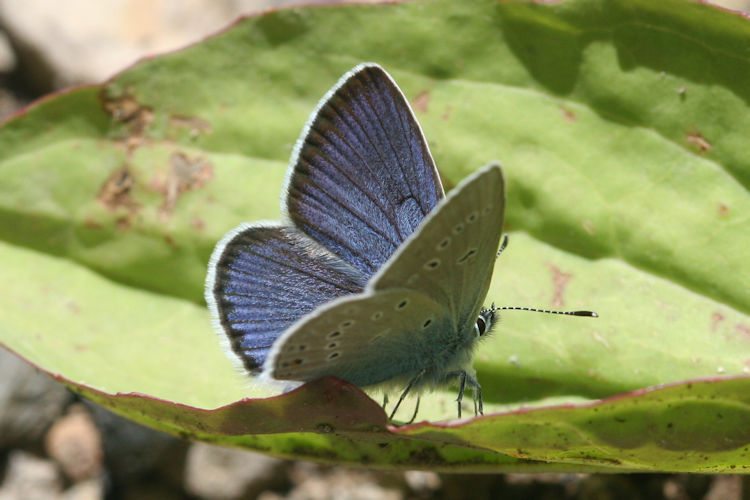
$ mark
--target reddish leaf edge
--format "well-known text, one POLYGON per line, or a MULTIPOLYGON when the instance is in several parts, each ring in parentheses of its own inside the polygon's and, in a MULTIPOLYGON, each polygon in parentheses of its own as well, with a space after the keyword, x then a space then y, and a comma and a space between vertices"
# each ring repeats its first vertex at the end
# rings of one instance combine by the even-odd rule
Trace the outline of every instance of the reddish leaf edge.
POLYGON ((457 420, 435 421, 423 421, 408 425, 389 425, 386 413, 380 405, 358 387, 335 377, 325 377, 308 383, 288 392, 266 398, 246 398, 212 409, 201 408, 137 392, 109 393, 86 384, 68 379, 64 375, 47 370, 5 345, 4 347, 39 371, 64 384, 74 392, 128 418, 178 435, 187 439, 197 439, 200 435, 235 436, 297 432, 331 433, 336 432, 392 432, 397 434, 429 429, 449 429, 458 428, 483 420, 549 411, 589 409, 609 405, 621 400, 657 394, 681 386, 715 384, 735 380, 750 380, 750 375, 717 376, 691 379, 646 387, 587 402, 518 408, 513 410, 497 412, 457 420))

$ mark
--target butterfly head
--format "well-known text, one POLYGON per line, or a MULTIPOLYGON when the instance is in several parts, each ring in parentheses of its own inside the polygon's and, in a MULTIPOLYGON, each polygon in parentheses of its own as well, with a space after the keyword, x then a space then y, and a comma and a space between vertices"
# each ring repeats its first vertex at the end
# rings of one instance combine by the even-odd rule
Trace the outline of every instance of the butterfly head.
POLYGON ((495 323, 495 313, 497 309, 494 304, 489 308, 482 308, 476 322, 474 328, 475 338, 481 338, 491 333, 495 323))

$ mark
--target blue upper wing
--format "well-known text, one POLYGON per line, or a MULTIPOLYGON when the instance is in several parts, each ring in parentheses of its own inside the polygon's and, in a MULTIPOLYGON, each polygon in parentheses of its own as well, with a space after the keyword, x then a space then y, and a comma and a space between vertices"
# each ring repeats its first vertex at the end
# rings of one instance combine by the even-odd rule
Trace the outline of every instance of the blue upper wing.
POLYGON ((372 276, 444 196, 438 174, 421 130, 403 94, 385 71, 376 64, 364 64, 353 69, 324 97, 305 128, 293 154, 292 171, 288 179, 286 210, 293 223, 304 232, 357 269, 367 277, 372 276))
POLYGON ((314 242, 294 228, 275 226, 243 225, 227 235, 217 246, 211 259, 207 281, 206 298, 215 319, 225 334, 232 352, 251 373, 259 372, 273 342, 296 320, 327 301, 345 294, 357 293, 363 290, 366 280, 358 271, 314 242))

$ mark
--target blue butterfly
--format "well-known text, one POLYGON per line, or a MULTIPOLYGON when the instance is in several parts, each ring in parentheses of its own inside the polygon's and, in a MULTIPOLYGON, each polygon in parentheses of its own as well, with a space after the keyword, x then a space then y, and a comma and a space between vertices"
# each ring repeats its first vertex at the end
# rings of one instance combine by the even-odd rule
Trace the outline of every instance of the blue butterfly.
POLYGON ((458 417, 466 384, 473 388, 475 413, 482 412, 481 389, 471 365, 473 348, 491 330, 497 308, 483 308, 500 242, 504 210, 504 181, 499 165, 491 165, 477 171, 446 196, 422 131, 405 97, 390 76, 377 64, 361 64, 349 72, 326 94, 312 114, 293 151, 282 202, 283 222, 244 224, 229 232, 217 245, 210 260, 205 296, 220 335, 227 341, 229 350, 249 373, 274 380, 306 382, 329 374, 362 387, 396 383, 405 388, 390 418, 407 393, 458 382, 458 417))

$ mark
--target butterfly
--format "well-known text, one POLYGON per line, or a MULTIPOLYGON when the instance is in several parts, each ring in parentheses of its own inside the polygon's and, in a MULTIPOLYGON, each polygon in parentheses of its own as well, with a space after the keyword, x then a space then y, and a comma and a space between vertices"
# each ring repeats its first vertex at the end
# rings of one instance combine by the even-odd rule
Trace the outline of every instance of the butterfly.
POLYGON ((226 234, 211 256, 206 284, 206 297, 217 331, 231 354, 249 374, 271 380, 304 382, 331 375, 362 387, 384 385, 405 387, 391 417, 407 394, 451 383, 458 383, 458 416, 465 387, 472 388, 475 412, 482 413, 481 387, 471 366, 474 347, 491 331, 498 307, 483 308, 501 238, 505 202, 503 175, 499 164, 488 165, 467 178, 446 196, 424 135, 406 98, 388 73, 377 64, 367 63, 354 67, 324 96, 308 120, 293 151, 283 192, 283 221, 243 224, 226 234))

